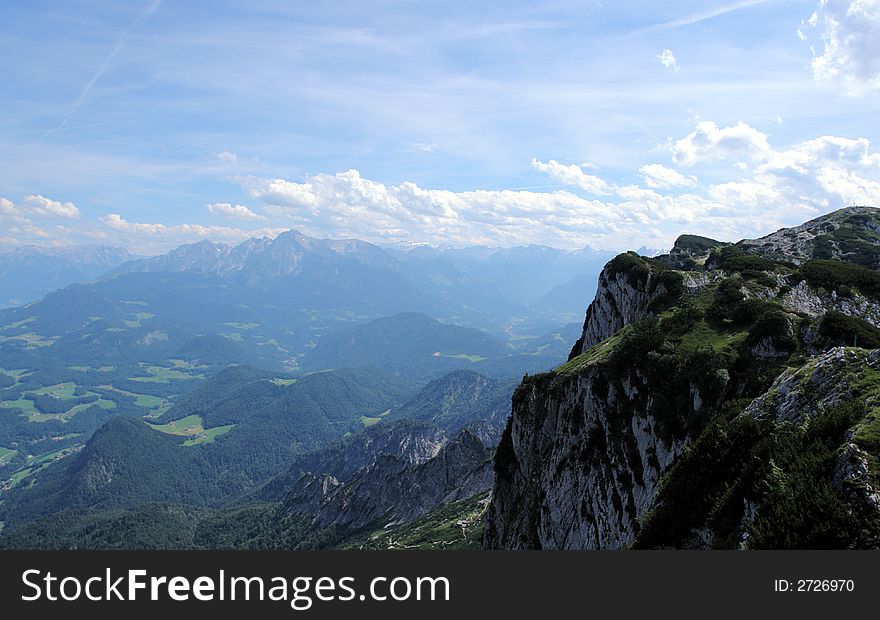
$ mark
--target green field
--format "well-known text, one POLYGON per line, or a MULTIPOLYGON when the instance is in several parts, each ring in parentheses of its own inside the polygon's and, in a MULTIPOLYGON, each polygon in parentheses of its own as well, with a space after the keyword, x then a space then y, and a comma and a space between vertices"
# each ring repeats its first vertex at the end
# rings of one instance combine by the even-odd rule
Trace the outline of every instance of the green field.
POLYGON ((181 364, 173 367, 154 366, 152 365, 143 367, 149 376, 130 377, 130 380, 140 382, 163 383, 169 383, 175 380, 181 380, 204 379, 204 374, 194 374, 189 371, 192 367, 181 361, 181 364))
POLYGON ((153 429, 163 433, 175 435, 188 435, 205 431, 203 425, 202 418, 198 415, 192 415, 164 424, 149 424, 153 429))
POLYGON ((46 414, 35 412, 28 415, 29 422, 43 422, 51 420, 57 420, 65 422, 72 418, 78 413, 92 406, 97 406, 107 410, 116 408, 116 403, 112 401, 104 399, 99 399, 95 402, 76 405, 72 407, 66 412, 57 414, 46 414))
POLYGON ((182 444, 187 447, 212 443, 218 437, 230 431, 235 425, 226 425, 209 429, 208 429, 189 439, 182 444))
POLYGON ((36 320, 36 317, 28 317, 28 318, 8 324, 3 326, 2 329, 16 329, 20 328, 25 325, 36 320))
POLYGON ((154 317, 155 315, 150 313, 144 312, 134 314, 135 319, 125 320, 122 322, 129 328, 133 329, 141 326, 144 320, 148 320, 154 317))
POLYGON ((369 427, 374 425, 380 422, 382 418, 378 417, 360 416, 359 420, 364 427, 369 427))
POLYGON ((0 402, 0 407, 8 409, 21 409, 22 415, 29 416, 40 413, 36 409, 32 400, 24 398, 18 398, 20 399, 0 402))
POLYGON ((67 448, 45 454, 29 462, 27 466, 17 471, 10 477, 9 482, 11 488, 19 484, 26 478, 35 474, 49 466, 52 462, 76 451, 76 448, 67 448))
POLYGON ((487 359, 478 355, 474 355, 459 353, 461 354, 447 354, 443 356, 452 359, 466 359, 473 363, 477 363, 487 359))
POLYGON ((66 382, 37 389, 32 391, 34 394, 47 395, 63 400, 75 398, 74 390, 78 387, 76 383, 70 382, 66 382))
POLYGON ((220 426, 208 429, 204 429, 202 417, 196 415, 191 415, 163 425, 149 424, 155 430, 167 434, 178 436, 185 436, 189 438, 182 445, 189 447, 203 444, 212 443, 217 437, 230 431, 235 425, 220 426))
POLYGON ((288 386, 293 384, 297 382, 297 379, 289 378, 290 379, 280 378, 271 379, 271 383, 280 386, 288 386))
POLYGON ((162 414, 170 408, 171 404, 167 399, 160 397, 149 395, 141 394, 116 388, 111 385, 103 385, 99 388, 111 390, 120 394, 133 397, 137 406, 152 410, 148 415, 153 416, 157 416, 162 414))
POLYGON ((17 454, 17 450, 10 449, 0 446, 0 466, 4 465, 7 463, 17 454))
MULTIPOLYGON (((48 395, 61 400, 71 400, 75 398, 74 393, 78 386, 71 381, 37 389, 25 394, 19 399, 0 402, 0 407, 10 409, 21 409, 22 413, 30 422, 43 422, 51 420, 58 420, 65 422, 81 411, 93 405, 109 410, 116 408, 116 402, 101 398, 94 402, 75 405, 62 413, 45 414, 38 411, 32 399, 28 398, 28 394, 48 395)), ((87 390, 83 396, 99 396, 99 394, 87 390)))
POLYGON ((32 372, 27 369, 7 369, 0 367, 0 373, 19 379, 26 374, 32 372))

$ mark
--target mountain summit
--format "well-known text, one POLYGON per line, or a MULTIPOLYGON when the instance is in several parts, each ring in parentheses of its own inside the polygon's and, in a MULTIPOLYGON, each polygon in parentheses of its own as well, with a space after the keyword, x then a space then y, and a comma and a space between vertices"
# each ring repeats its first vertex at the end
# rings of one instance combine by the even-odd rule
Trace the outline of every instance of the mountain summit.
POLYGON ((628 253, 607 263, 569 362, 551 372, 525 378, 513 397, 513 412, 497 451, 495 485, 484 541, 489 548, 874 548, 880 545, 880 416, 880 273, 877 269, 880 210, 857 206, 757 239, 727 245, 700 237, 681 237, 671 254, 652 259, 628 253))

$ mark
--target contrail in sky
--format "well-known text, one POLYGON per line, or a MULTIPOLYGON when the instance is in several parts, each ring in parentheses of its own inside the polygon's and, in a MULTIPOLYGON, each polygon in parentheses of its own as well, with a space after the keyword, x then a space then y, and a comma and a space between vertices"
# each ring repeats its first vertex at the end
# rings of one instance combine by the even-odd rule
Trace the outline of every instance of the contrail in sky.
POLYGON ((695 24, 704 21, 732 12, 768 3, 771 0, 739 0, 739 1, 720 6, 709 10, 648 27, 642 31, 646 32, 675 29, 677 28, 695 24))
POLYGON ((64 128, 68 122, 85 100, 92 88, 109 67, 114 58, 123 47, 128 37, 132 30, 151 16, 160 5, 163 0, 151 0, 149 4, 146 8, 119 36, 113 49, 102 64, 82 90, 78 98, 65 117, 59 125, 43 134, 44 138, 64 128))

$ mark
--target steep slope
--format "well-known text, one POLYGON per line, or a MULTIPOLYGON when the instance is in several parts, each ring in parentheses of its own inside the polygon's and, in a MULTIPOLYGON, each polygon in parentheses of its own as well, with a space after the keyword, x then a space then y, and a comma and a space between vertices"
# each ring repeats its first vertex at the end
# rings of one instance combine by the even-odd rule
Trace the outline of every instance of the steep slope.
POLYGON ((445 444, 435 456, 421 463, 413 464, 391 454, 382 454, 373 463, 354 474, 348 482, 342 483, 327 475, 303 477, 286 497, 283 510, 286 515, 310 518, 310 530, 317 532, 330 529, 339 538, 373 524, 390 525, 403 523, 428 513, 440 505, 465 499, 488 490, 492 482, 491 452, 471 431, 465 430, 445 444))
MULTIPOLYGON (((822 360, 827 350, 842 344, 880 345, 877 271, 845 260, 870 254, 835 254, 833 259, 814 257, 815 243, 788 246, 782 259, 774 239, 792 237, 782 230, 769 240, 727 245, 701 238, 681 238, 672 254, 652 260, 626 253, 611 261, 601 275, 596 298, 588 310, 583 333, 568 363, 551 372, 525 379, 514 395, 513 412, 497 452, 495 486, 484 541, 489 548, 623 548, 633 546, 739 546, 744 538, 747 546, 875 546, 877 504, 871 503, 878 446, 873 439, 877 415, 872 400, 861 410, 838 413, 839 394, 816 395, 813 378, 799 401, 788 374, 819 368, 825 385, 841 387, 857 367, 870 368, 871 355, 856 352, 850 372, 822 360), (742 476, 750 450, 767 466, 761 471, 772 478, 774 453, 766 447, 782 437, 803 442, 804 450, 817 442, 828 449, 828 459, 805 462, 780 453, 794 488, 808 480, 822 487, 826 513, 866 512, 834 538, 810 535, 802 518, 808 492, 794 497, 795 510, 781 496, 757 495, 747 486, 771 483, 756 473, 747 484, 742 476), (720 458, 717 444, 727 431, 753 435, 720 458), (852 452, 847 445, 849 435, 864 453, 848 465, 834 465, 833 459, 852 452), (773 419, 756 427, 747 420, 773 419), (799 411, 789 422, 783 412, 799 411)), ((832 214, 831 219, 859 229, 860 238, 870 238, 877 211, 858 208, 832 214)), ((880 397, 880 386, 863 377, 857 399, 880 397)))
POLYGON ((425 421, 437 426, 450 434, 454 434, 466 426, 479 423, 484 440, 491 445, 495 444, 510 412, 510 400, 515 386, 513 382, 490 378, 468 370, 457 370, 429 383, 407 403, 391 411, 386 417, 387 421, 404 419, 425 421))

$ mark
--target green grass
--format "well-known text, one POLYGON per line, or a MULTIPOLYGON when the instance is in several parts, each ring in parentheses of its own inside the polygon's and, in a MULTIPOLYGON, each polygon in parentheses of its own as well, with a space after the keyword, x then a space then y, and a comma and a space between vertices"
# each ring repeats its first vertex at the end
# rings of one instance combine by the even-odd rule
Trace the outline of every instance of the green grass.
POLYGON ((166 367, 149 365, 143 368, 149 374, 146 376, 130 377, 130 380, 139 382, 158 383, 166 384, 176 380, 181 380, 204 379, 204 374, 194 374, 190 372, 191 367, 181 365, 170 368, 166 367))
POLYGON ((14 473, 9 480, 9 486, 12 487, 16 486, 24 480, 49 466, 54 461, 75 451, 77 448, 66 448, 59 450, 44 454, 34 459, 25 466, 14 473))
POLYGON ((17 450, 14 450, 0 446, 0 465, 4 465, 17 455, 17 450))
POLYGON ((8 369, 0 367, 0 372, 9 376, 19 379, 24 375, 32 372, 27 369, 8 369))
POLYGON ((111 390, 127 396, 133 397, 137 406, 152 410, 151 415, 159 415, 167 410, 172 405, 165 399, 160 397, 132 392, 116 388, 110 385, 102 385, 101 388, 111 390))
POLYGON ((179 369, 199 369, 208 368, 208 365, 204 364, 199 364, 195 362, 181 359, 172 358, 172 359, 167 360, 172 363, 173 367, 179 369))
POLYGON ((575 373, 589 366, 595 365, 606 359, 619 342, 621 337, 628 328, 624 327, 613 336, 595 345, 588 350, 555 369, 555 372, 559 374, 568 374, 575 373))
POLYGON ((275 378, 270 380, 270 382, 278 386, 288 386, 293 384, 297 382, 297 379, 289 378, 275 378))
POLYGON ((112 401, 104 399, 100 399, 94 402, 76 405, 72 407, 67 411, 63 413, 53 414, 44 414, 37 411, 27 414, 28 421, 33 422, 44 422, 52 420, 57 420, 63 422, 67 422, 77 414, 82 411, 92 406, 97 406, 106 410, 110 410, 116 408, 116 403, 112 401))
POLYGON ((364 427, 369 427, 375 425, 381 421, 381 417, 360 416, 359 420, 364 427))
MULTIPOLYGON (((32 390, 33 394, 48 395, 63 400, 73 399, 75 396, 74 392, 78 386, 73 382, 66 382, 32 390)), ((94 394, 89 392, 88 395, 92 395, 94 394)))
POLYGON ((186 440, 183 444, 183 446, 188 447, 206 444, 213 443, 216 438, 230 431, 235 425, 226 425, 204 430, 193 438, 186 440))
POLYGON ((202 417, 195 415, 191 415, 184 418, 160 425, 150 424, 151 428, 162 433, 178 436, 184 436, 188 438, 182 445, 188 447, 212 443, 218 437, 230 431, 236 425, 230 425, 215 427, 208 429, 204 429, 202 417))
POLYGON ((124 320, 123 322, 128 328, 132 329, 140 327, 144 321, 148 320, 154 317, 155 315, 150 313, 144 312, 134 313, 134 319, 124 320))
POLYGON ((866 365, 860 369, 857 376, 852 378, 852 387, 855 398, 866 398, 867 412, 864 418, 855 427, 853 433, 853 441, 873 454, 880 454, 880 371, 866 365))
POLYGON ((0 407, 9 409, 13 409, 17 408, 22 410, 22 414, 28 416, 39 413, 36 409, 32 400, 23 398, 20 398, 16 400, 9 400, 0 402, 0 407))
POLYGON ((203 421, 199 415, 192 415, 162 425, 150 424, 153 429, 166 434, 179 435, 179 436, 188 435, 204 432, 203 421))
POLYGON ((466 359, 473 363, 477 363, 487 359, 478 355, 474 355, 461 353, 458 354, 445 354, 444 357, 455 359, 466 359))
POLYGON ((1 337, 5 340, 19 340, 25 342, 28 348, 50 347, 57 341, 58 337, 52 337, 48 338, 32 332, 8 337, 1 337))
POLYGON ((749 332, 723 331, 718 331, 712 328, 705 320, 702 320, 682 337, 679 348, 684 351, 694 351, 705 348, 710 347, 717 352, 722 352, 726 349, 731 349, 746 339, 749 332))

